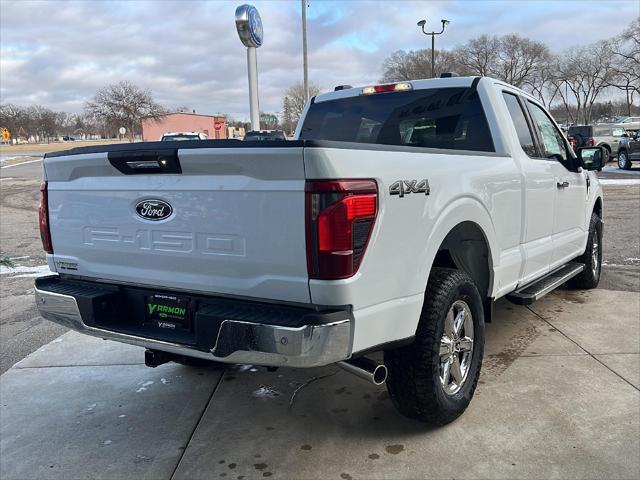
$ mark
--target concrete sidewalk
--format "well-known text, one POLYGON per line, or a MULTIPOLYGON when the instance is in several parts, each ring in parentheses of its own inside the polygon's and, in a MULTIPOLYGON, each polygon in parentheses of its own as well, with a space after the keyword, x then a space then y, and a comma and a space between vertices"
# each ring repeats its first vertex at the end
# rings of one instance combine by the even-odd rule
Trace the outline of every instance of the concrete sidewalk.
POLYGON ((395 412, 384 388, 376 388, 334 367, 310 370, 280 369, 273 373, 261 368, 200 369, 169 364, 151 370, 143 365, 142 349, 68 333, 29 356, 0 377, 0 477, 4 479, 148 478, 169 479, 333 478, 347 480, 361 478, 634 478, 640 477, 640 293, 596 290, 588 292, 558 291, 528 308, 498 302, 495 321, 488 325, 485 361, 476 396, 465 414, 448 427, 433 429, 403 418, 395 412))

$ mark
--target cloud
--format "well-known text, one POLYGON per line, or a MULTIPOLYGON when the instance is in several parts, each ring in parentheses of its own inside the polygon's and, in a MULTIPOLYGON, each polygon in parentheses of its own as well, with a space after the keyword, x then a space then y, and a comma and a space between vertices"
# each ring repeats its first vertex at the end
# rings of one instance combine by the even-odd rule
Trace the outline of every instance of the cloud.
MULTIPOLYGON (((168 107, 188 106, 202 113, 229 113, 237 118, 248 118, 246 51, 236 35, 233 12, 241 2, 167 1, 96 1, 79 2, 3 2, 0 23, 0 101, 21 104, 41 103, 55 109, 78 113, 99 87, 121 80, 129 80, 142 87, 151 89, 157 100, 168 107)), ((555 51, 574 45, 587 43, 619 33, 632 18, 640 13, 637 1, 589 2, 588 8, 578 8, 579 3, 542 1, 480 2, 455 0, 435 2, 350 1, 336 2, 309 0, 308 25, 310 79, 325 89, 344 83, 360 85, 378 81, 382 60, 393 50, 426 48, 429 40, 415 27, 418 19, 427 17, 429 27, 439 28, 439 18, 449 18, 452 23, 437 41, 439 47, 450 48, 482 33, 516 33, 545 41, 555 51)), ((262 15, 265 31, 265 42, 258 52, 261 110, 281 111, 281 99, 288 86, 302 79, 300 1, 255 1, 262 15)))

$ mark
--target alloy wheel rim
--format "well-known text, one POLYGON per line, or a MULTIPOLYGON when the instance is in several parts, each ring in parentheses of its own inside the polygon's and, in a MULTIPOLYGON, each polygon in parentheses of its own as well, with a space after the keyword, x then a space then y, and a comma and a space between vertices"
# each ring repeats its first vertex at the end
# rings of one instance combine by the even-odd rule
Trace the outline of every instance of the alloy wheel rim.
POLYGON ((621 168, 623 168, 626 162, 626 156, 622 153, 618 155, 618 166, 621 168))
POLYGON ((471 365, 474 345, 474 337, 473 318, 468 304, 462 300, 456 300, 446 314, 443 334, 440 341, 439 356, 439 377, 445 394, 452 395, 458 393, 463 386, 468 376, 471 365))

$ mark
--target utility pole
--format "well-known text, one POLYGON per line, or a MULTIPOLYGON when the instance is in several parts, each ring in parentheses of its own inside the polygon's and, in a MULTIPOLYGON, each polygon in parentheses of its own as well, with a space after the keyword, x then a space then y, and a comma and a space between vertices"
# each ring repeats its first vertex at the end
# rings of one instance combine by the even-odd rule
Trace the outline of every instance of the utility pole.
POLYGON ((304 89, 305 101, 309 100, 308 70, 307 49, 307 27, 306 16, 307 0, 301 0, 302 12, 302 24, 303 46, 303 71, 304 69, 303 78, 303 85, 304 89))

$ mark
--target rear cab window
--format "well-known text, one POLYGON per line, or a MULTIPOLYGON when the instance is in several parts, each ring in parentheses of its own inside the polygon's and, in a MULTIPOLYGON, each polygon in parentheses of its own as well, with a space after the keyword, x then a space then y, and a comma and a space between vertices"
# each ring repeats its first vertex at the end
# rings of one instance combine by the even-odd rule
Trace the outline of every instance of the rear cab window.
POLYGON ((493 140, 478 93, 473 87, 460 88, 442 88, 422 89, 405 92, 394 92, 355 96, 314 103, 310 107, 300 131, 300 138, 307 140, 323 140, 444 149, 495 152, 493 140))
POLYGON ((532 132, 521 105, 516 95, 505 91, 503 91, 503 97, 505 101, 515 128, 517 133, 520 144, 524 152, 530 157, 537 157, 538 153, 534 141, 532 132))

